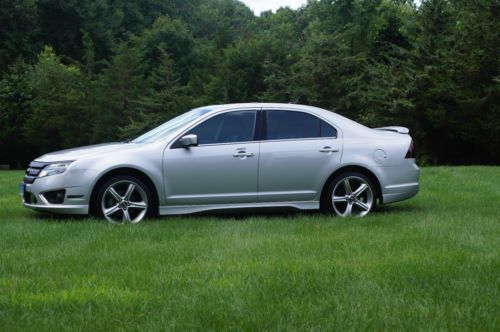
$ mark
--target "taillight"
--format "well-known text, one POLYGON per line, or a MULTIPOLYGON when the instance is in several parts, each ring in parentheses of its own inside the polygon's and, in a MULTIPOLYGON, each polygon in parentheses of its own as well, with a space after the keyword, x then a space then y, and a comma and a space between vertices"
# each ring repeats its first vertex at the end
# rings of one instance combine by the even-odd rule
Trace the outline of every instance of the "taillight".
POLYGON ((413 140, 412 140, 409 147, 405 157, 406 159, 410 159, 415 158, 415 146, 413 140))

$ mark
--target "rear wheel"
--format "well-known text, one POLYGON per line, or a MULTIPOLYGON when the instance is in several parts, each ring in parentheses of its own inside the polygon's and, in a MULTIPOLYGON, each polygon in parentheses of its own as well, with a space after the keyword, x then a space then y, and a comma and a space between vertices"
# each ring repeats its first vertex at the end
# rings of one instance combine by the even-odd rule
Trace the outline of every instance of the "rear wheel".
POLYGON ((327 191, 326 206, 330 213, 334 213, 339 216, 344 217, 354 216, 361 217, 367 215, 370 211, 374 209, 376 202, 375 188, 369 178, 360 173, 354 172, 349 172, 337 176, 330 184, 327 191))
POLYGON ((137 178, 130 176, 117 176, 106 181, 100 188, 95 202, 93 202, 95 212, 100 216, 112 223, 119 224, 130 223, 134 224, 139 222, 151 214, 153 201, 150 190, 146 184, 137 178))

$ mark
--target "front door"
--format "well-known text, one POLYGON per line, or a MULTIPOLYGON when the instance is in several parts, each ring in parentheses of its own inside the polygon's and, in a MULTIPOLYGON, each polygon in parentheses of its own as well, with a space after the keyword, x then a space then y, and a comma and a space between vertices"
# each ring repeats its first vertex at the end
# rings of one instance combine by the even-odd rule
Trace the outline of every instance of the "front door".
POLYGON ((184 135, 195 134, 198 138, 198 146, 186 148, 171 148, 165 151, 163 170, 167 205, 189 205, 235 203, 248 203, 257 202, 259 143, 254 138, 257 110, 238 110, 216 115, 187 131, 184 135))

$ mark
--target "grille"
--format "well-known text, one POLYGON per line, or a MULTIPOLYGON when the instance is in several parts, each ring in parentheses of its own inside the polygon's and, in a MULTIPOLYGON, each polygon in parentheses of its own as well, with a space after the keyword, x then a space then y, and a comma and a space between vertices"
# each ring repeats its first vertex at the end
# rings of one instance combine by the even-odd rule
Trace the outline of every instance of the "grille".
POLYGON ((24 177, 23 182, 27 184, 32 184, 43 168, 49 164, 51 163, 38 162, 34 161, 29 164, 29 168, 27 169, 26 174, 24 177))

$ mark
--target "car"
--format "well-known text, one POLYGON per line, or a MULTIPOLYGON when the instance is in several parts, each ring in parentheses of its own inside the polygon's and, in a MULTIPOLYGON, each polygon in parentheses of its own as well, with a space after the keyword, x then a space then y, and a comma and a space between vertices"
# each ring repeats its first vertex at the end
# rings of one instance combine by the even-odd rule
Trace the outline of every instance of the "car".
POLYGON ((269 208, 309 210, 322 209, 336 216, 365 216, 378 205, 404 200, 415 196, 419 190, 419 168, 416 163, 414 143, 407 128, 395 126, 371 129, 333 112, 311 106, 270 103, 246 103, 200 107, 172 119, 131 141, 93 145, 45 154, 30 163, 20 187, 23 203, 26 208, 54 213, 92 215, 104 218, 113 223, 137 223, 150 216, 187 214, 210 211, 269 208))

